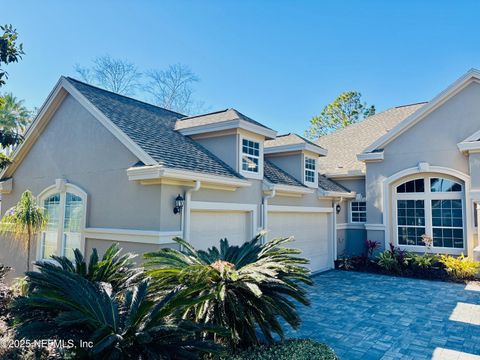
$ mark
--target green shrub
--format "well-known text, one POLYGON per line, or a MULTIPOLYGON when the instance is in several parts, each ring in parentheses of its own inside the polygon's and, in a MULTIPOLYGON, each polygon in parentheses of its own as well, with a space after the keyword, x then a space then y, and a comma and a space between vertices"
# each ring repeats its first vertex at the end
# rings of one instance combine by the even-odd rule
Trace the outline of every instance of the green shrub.
POLYGON ((197 251, 187 242, 179 238, 173 239, 184 248, 181 252, 174 249, 162 249, 158 252, 146 254, 148 274, 152 277, 156 292, 168 291, 179 286, 187 290, 192 299, 204 298, 205 300, 188 308, 185 315, 196 322, 219 326, 228 330, 227 336, 222 337, 216 336, 215 340, 228 345, 232 348, 247 348, 261 343, 263 338, 270 342, 274 341, 273 332, 283 338, 283 326, 281 319, 294 328, 298 328, 300 324, 300 317, 297 311, 298 304, 309 305, 305 285, 311 285, 310 272, 304 265, 309 261, 297 256, 301 251, 284 247, 292 238, 277 238, 262 245, 261 236, 239 246, 230 246, 226 239, 220 241, 220 249, 214 247, 205 251, 197 251))
POLYGON ((413 258, 413 265, 419 267, 423 269, 427 269, 432 267, 437 263, 439 262, 439 258, 438 255, 431 254, 427 253, 420 255, 414 255, 413 258))
POLYGON ((399 269, 399 264, 395 256, 389 251, 384 251, 378 255, 378 265, 385 270, 391 272, 397 272, 399 269))
POLYGON ((441 255, 440 262, 445 265, 445 269, 448 273, 451 276, 455 279, 461 280, 474 278, 479 272, 480 268, 480 263, 470 258, 466 257, 463 254, 457 257, 446 255, 441 255))
POLYGON ((233 360, 313 360, 339 360, 332 349, 325 345, 312 340, 293 339, 278 343, 267 345, 259 346, 236 355, 229 356, 224 359, 233 360))

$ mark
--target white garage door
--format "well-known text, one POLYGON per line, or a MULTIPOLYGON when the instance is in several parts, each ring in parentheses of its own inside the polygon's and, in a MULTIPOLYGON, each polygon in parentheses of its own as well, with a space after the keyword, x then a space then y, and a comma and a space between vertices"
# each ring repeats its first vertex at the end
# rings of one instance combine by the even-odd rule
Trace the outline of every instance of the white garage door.
POLYGON ((240 245, 246 241, 250 240, 251 232, 250 212, 234 211, 201 211, 193 210, 191 214, 190 240, 194 247, 198 249, 206 249, 213 246, 219 247, 219 243, 220 239, 227 238, 230 245, 240 245))
POLYGON ((310 260, 309 268, 314 272, 328 269, 332 267, 332 242, 329 237, 329 223, 328 219, 329 215, 322 213, 301 213, 271 212, 268 219, 269 239, 288 236, 294 236, 295 240, 291 243, 290 247, 296 248, 302 250, 302 256, 310 260))

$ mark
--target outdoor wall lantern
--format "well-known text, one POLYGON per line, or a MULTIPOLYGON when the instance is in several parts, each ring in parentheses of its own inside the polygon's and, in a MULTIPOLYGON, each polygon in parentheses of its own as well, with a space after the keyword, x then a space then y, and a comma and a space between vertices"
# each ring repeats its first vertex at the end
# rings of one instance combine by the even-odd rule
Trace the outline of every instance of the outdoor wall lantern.
POLYGON ((184 199, 180 194, 176 197, 175 202, 175 206, 173 210, 174 214, 177 214, 181 213, 184 206, 184 199))
POLYGON ((337 204, 336 207, 336 214, 339 214, 341 210, 341 208, 340 204, 337 204))

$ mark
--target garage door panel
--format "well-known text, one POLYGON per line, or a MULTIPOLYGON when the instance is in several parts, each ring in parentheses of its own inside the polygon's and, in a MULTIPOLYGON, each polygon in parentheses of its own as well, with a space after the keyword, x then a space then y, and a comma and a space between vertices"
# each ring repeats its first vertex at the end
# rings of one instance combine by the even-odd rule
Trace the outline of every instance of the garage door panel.
POLYGON ((239 211, 192 211, 191 215, 190 234, 190 241, 196 249, 206 249, 213 246, 218 247, 220 239, 227 238, 230 245, 240 245, 249 240, 251 229, 251 224, 250 213, 239 211))
POLYGON ((269 231, 268 238, 271 239, 278 237, 293 236, 295 240, 287 246, 293 247, 302 251, 302 255, 310 260, 309 268, 313 271, 324 270, 331 267, 332 261, 332 245, 329 239, 329 228, 328 215, 321 213, 295 213, 271 212, 269 215, 269 231))

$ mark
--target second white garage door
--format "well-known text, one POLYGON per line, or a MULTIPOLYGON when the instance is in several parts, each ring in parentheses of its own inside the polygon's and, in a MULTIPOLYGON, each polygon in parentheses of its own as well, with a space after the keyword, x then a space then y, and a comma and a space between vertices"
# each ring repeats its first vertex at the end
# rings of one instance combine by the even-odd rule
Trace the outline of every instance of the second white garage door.
POLYGON ((240 211, 203 211, 193 210, 191 213, 190 236, 190 241, 195 248, 204 250, 213 246, 219 247, 220 239, 227 238, 230 245, 240 245, 246 241, 250 240, 252 230, 251 223, 251 213, 240 211))
POLYGON ((332 267, 332 242, 329 236, 329 215, 324 213, 280 212, 270 212, 268 216, 269 239, 279 237, 294 236, 295 241, 291 243, 290 247, 302 250, 301 256, 308 258, 310 261, 309 267, 313 272, 318 271, 326 270, 332 267))

